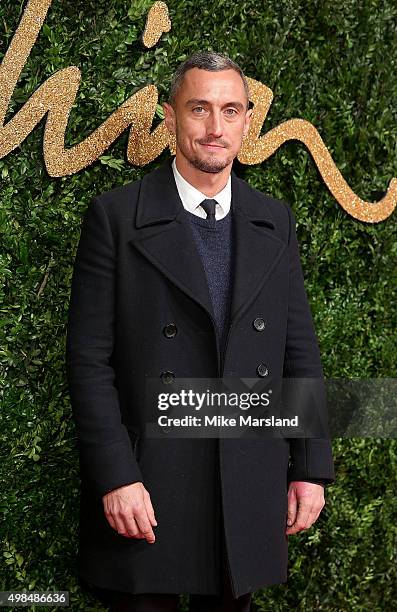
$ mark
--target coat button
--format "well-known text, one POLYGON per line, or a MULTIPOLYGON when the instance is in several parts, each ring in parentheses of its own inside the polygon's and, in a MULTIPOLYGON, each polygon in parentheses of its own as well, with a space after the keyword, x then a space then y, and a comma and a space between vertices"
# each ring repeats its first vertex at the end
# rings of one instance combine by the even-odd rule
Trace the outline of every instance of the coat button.
POLYGON ((172 383, 175 378, 175 374, 171 371, 164 371, 162 372, 161 372, 160 376, 164 384, 167 384, 172 383))
POLYGON ((254 319, 253 324, 254 328, 258 331, 263 331, 265 327, 265 322, 263 318, 259 317, 258 317, 254 319))
POLYGON ((163 334, 168 338, 174 338, 177 332, 177 326, 173 323, 168 323, 163 329, 163 334))
POLYGON ((260 363, 257 367, 257 372, 259 376, 263 377, 267 376, 269 372, 267 367, 266 364, 262 363, 260 363))

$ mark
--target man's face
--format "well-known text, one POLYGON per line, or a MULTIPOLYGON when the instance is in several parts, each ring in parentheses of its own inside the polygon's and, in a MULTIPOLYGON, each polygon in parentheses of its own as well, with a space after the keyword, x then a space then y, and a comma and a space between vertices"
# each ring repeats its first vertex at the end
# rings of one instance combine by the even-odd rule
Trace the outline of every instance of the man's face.
POLYGON ((247 100, 242 79, 238 73, 231 69, 215 72, 192 68, 185 73, 183 81, 178 91, 173 107, 164 102, 165 122, 170 132, 176 135, 177 159, 183 157, 183 161, 204 172, 218 173, 231 164, 241 148, 243 137, 248 130, 252 110, 247 110, 247 100))

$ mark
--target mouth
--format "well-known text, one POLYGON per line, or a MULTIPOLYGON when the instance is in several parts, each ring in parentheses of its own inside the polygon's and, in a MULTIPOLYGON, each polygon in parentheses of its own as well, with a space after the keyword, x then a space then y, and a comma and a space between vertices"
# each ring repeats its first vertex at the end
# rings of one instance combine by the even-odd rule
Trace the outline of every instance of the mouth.
POLYGON ((214 150, 226 148, 224 146, 216 144, 203 144, 200 146, 202 146, 210 150, 214 150))

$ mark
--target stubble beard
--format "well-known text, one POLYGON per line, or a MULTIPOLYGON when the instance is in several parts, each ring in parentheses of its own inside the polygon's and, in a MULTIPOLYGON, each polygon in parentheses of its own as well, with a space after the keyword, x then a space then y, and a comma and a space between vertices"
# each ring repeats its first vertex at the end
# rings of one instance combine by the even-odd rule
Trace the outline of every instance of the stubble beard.
POLYGON ((196 158, 189 159, 190 164, 203 172, 210 173, 219 173, 232 162, 232 159, 227 158, 226 160, 218 160, 214 157, 208 159, 196 158))

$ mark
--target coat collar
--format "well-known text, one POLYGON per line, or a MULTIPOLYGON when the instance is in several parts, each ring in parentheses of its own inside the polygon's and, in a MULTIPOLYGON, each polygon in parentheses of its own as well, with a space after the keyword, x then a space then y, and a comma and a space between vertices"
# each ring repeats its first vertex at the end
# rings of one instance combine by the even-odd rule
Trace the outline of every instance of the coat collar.
MULTIPOLYGON (((145 176, 142 180, 136 218, 136 227, 140 228, 154 224, 175 220, 183 207, 178 192, 172 170, 172 160, 167 160, 164 164, 145 176)), ((262 197, 253 190, 232 171, 231 175, 232 193, 232 204, 236 207, 240 208, 242 213, 252 222, 261 222, 271 228, 275 228, 274 220, 268 208, 264 205, 262 197)))
MULTIPOLYGON (((143 255, 172 283, 202 307, 213 321, 214 329, 216 329, 214 314, 203 265, 196 247, 192 230, 178 193, 171 165, 171 160, 167 160, 162 166, 144 176, 141 182, 133 238, 128 242, 143 255)), ((235 265, 230 316, 230 325, 234 325, 260 291, 269 275, 283 254, 286 244, 273 233, 277 227, 264 197, 232 172, 232 192, 231 211, 233 215, 235 234, 235 265)), ((220 353, 219 340, 216 333, 218 357, 218 366, 220 362, 220 353)))

